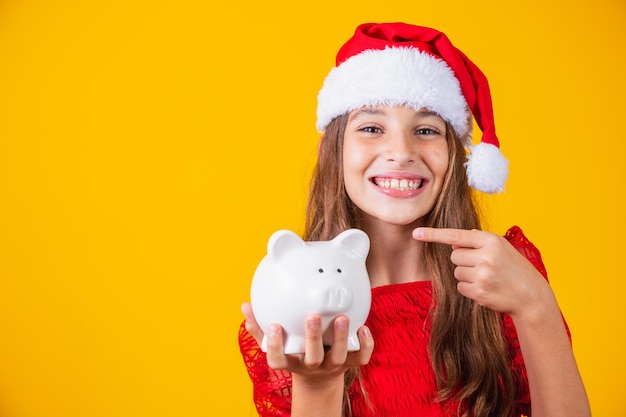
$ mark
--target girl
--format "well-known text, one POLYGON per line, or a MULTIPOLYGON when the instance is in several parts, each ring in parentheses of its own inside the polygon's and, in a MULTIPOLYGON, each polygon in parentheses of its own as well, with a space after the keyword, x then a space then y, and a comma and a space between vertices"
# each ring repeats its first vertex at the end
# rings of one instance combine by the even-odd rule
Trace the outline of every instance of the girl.
POLYGON ((239 336, 241 350, 254 386, 255 403, 260 416, 475 416, 590 416, 589 404, 570 345, 569 334, 547 280, 540 253, 515 226, 502 237, 483 231, 471 188, 490 193, 502 191, 508 168, 496 138, 489 89, 483 73, 440 32, 432 29, 400 23, 362 24, 337 54, 337 65, 328 75, 318 97, 317 127, 322 134, 307 212, 305 240, 329 240, 348 228, 360 228, 370 236, 371 245, 367 265, 372 287, 372 308, 366 324, 359 331, 361 350, 348 353, 346 344, 348 320, 344 315, 334 319, 332 346, 323 346, 319 316, 310 316, 306 323, 306 349, 302 355, 283 355, 283 330, 277 325, 269 327, 267 354, 261 351, 258 344, 263 335, 247 302, 241 307, 245 317, 239 336), (472 115, 483 133, 481 143, 471 146, 472 115))

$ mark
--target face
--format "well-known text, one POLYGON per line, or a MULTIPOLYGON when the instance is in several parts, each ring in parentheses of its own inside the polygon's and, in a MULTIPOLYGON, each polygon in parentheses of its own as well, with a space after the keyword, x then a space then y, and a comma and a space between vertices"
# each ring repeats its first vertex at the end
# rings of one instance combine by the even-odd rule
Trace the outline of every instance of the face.
POLYGON ((424 217, 431 211, 441 191, 448 166, 448 146, 446 136, 446 125, 443 119, 433 113, 423 109, 418 111, 405 107, 364 107, 349 114, 344 137, 343 155, 344 180, 348 196, 360 210, 363 222, 380 222, 389 224, 414 226, 423 224, 424 217))

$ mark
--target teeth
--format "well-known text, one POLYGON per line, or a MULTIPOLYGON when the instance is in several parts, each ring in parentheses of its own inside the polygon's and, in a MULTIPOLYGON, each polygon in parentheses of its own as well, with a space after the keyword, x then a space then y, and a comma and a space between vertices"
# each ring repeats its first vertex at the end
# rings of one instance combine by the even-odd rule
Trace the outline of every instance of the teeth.
POLYGON ((423 180, 412 180, 391 178, 375 178, 374 181, 379 187, 386 188, 403 191, 414 190, 421 188, 423 180))

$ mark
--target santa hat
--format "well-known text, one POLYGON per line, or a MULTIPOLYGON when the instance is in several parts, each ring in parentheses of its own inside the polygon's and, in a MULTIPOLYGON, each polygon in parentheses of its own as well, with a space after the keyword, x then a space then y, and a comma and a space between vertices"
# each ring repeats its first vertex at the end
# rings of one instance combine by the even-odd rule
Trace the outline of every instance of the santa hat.
POLYGON ((424 108, 436 113, 450 124, 465 147, 469 148, 468 160, 465 165, 470 186, 484 192, 493 193, 502 191, 508 174, 508 163, 500 151, 499 142, 496 136, 491 98, 487 79, 477 66, 450 42, 446 35, 434 29, 401 23, 368 23, 358 26, 353 37, 344 44, 336 56, 336 67, 332 69, 326 78, 318 96, 317 129, 322 133, 334 118, 364 106, 389 105, 404 105, 418 110, 424 108), (483 134, 480 144, 472 145, 472 114, 483 134))

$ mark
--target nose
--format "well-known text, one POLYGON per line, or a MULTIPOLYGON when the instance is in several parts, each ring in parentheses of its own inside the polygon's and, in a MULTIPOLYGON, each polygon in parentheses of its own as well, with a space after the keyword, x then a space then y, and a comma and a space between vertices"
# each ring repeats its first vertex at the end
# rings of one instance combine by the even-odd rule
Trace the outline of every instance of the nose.
POLYGON ((411 134, 405 133, 396 133, 387 137, 385 153, 384 155, 387 162, 393 163, 400 166, 410 164, 415 162, 417 156, 414 142, 414 139, 411 134))

